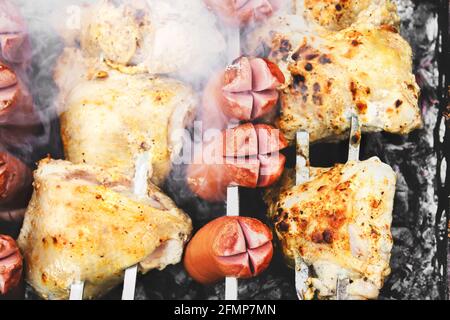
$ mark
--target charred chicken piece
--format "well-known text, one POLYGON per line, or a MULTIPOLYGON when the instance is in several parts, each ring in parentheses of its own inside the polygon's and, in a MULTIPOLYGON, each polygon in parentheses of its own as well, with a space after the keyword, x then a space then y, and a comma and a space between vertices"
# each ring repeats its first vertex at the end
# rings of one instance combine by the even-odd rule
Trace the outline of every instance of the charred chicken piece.
POLYGON ((22 271, 23 263, 21 254, 17 245, 15 241, 11 237, 4 235, 0 235, 0 300, 2 297, 6 297, 16 290, 20 283, 22 278, 22 271))
MULTIPOLYGON (((354 113, 358 116, 364 132, 375 132, 384 131, 397 134, 406 134, 422 126, 421 114, 418 107, 419 89, 412 71, 412 52, 408 43, 401 37, 396 28, 396 19, 386 26, 374 18, 381 16, 373 14, 374 21, 366 18, 338 31, 330 31, 304 18, 303 11, 293 15, 286 15, 275 17, 248 37, 248 52, 253 53, 263 50, 270 60, 278 64, 286 78, 286 86, 281 92, 281 114, 276 124, 292 144, 297 130, 309 131, 311 142, 340 139, 345 137, 350 127, 350 118, 354 113)), ((368 8, 377 8, 373 2, 368 8)))
POLYGON ((96 79, 88 80, 81 80, 79 84, 72 89, 61 105, 61 131, 66 159, 75 163, 85 163, 112 169, 130 178, 134 176, 136 156, 148 150, 151 154, 151 167, 153 171, 152 182, 160 186, 170 171, 173 157, 178 155, 182 147, 182 138, 185 127, 191 123, 195 115, 197 100, 195 95, 191 88, 176 80, 146 75, 128 75, 112 70, 101 72, 96 79))
POLYGON ((26 273, 26 280, 40 296, 46 299, 68 299, 71 284, 77 281, 84 281, 84 298, 90 299, 103 295, 123 281, 124 270, 138 263, 141 272, 145 273, 152 269, 163 269, 167 266, 181 261, 184 246, 190 236, 192 227, 190 218, 156 187, 149 186, 148 197, 137 197, 132 193, 131 182, 127 178, 104 169, 86 165, 75 165, 65 161, 55 161, 46 159, 41 161, 35 175, 35 188, 18 241, 21 250, 27 262, 26 273))
POLYGON ((351 280, 347 288, 348 299, 372 299, 377 298, 384 281, 390 272, 389 262, 393 242, 390 227, 391 227, 396 178, 394 171, 387 165, 382 163, 377 157, 361 162, 352 162, 329 169, 312 169, 311 181, 296 187, 292 178, 288 177, 283 178, 278 185, 266 193, 265 200, 269 207, 269 214, 274 221, 276 234, 281 242, 283 251, 288 262, 293 265, 297 254, 311 267, 309 282, 310 288, 306 298, 311 299, 316 291, 319 298, 332 298, 336 293, 336 284, 339 276, 351 280))

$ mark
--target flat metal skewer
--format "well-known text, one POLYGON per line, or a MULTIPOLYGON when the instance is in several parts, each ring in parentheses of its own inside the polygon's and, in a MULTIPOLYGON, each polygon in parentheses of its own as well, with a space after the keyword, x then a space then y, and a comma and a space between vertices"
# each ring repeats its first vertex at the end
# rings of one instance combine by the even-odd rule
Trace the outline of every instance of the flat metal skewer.
MULTIPOLYGON (((297 132, 296 139, 296 184, 297 186, 307 182, 310 180, 310 172, 309 165, 310 167, 309 154, 309 133, 302 131, 297 132)), ((309 276, 309 268, 302 258, 299 252, 296 252, 295 261, 295 283, 297 295, 299 300, 304 300, 308 287, 307 283, 309 276)))
POLYGON ((360 123, 357 115, 353 115, 351 119, 351 128, 349 144, 349 150, 348 161, 359 161, 360 155, 360 146, 361 138, 362 136, 360 123))
MULTIPOLYGON (((239 188, 236 186, 230 186, 227 190, 227 202, 226 206, 227 216, 239 216, 239 188)), ((225 300, 238 300, 238 282, 237 278, 231 277, 226 277, 225 282, 225 300)))
MULTIPOLYGON (((241 31, 239 27, 232 27, 229 31, 227 39, 228 53, 228 58, 230 64, 241 55, 241 40, 240 33, 241 31)), ((226 210, 227 216, 239 216, 239 186, 229 186, 227 189, 227 199, 226 210)), ((225 300, 238 300, 238 279, 233 277, 225 277, 225 300)), ((230 125, 233 127, 233 124, 230 125)))
MULTIPOLYGON (((351 127, 349 143, 349 150, 348 161, 359 161, 360 157, 360 146, 362 134, 361 129, 360 123, 357 115, 353 115, 351 119, 351 127)), ((348 295, 347 288, 350 282, 348 278, 339 274, 336 281, 336 300, 348 300, 348 295)))
POLYGON ((84 282, 82 281, 77 281, 79 282, 75 282, 71 285, 70 292, 69 300, 83 300, 84 282))
MULTIPOLYGON (((133 190, 133 193, 139 197, 146 197, 148 190, 148 181, 150 169, 150 152, 146 152, 139 155, 136 161, 136 165, 133 190)), ((125 274, 122 295, 122 300, 134 300, 135 294, 136 282, 138 269, 138 265, 135 265, 126 269, 125 274)))

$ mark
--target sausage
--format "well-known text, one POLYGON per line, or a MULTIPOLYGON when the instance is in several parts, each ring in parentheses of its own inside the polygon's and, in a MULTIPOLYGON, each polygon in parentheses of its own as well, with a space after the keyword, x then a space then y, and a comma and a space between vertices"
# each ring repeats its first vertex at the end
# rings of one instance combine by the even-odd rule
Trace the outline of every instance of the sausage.
POLYGON ((274 90, 278 88, 281 84, 284 84, 285 80, 284 74, 282 72, 276 64, 266 59, 258 58, 254 58, 250 60, 252 75, 252 87, 253 91, 259 92, 267 90, 274 90))
POLYGON ((286 157, 282 154, 276 153, 269 155, 259 155, 258 157, 260 164, 260 170, 258 183, 258 187, 265 188, 263 187, 268 187, 272 185, 277 182, 279 178, 283 173, 286 162, 286 157))
POLYGON ((16 84, 17 84, 17 78, 14 72, 8 68, 4 65, 0 65, 0 89, 2 89, 10 87, 16 84))
POLYGON ((17 245, 15 241, 11 237, 3 235, 0 235, 0 296, 4 296, 14 291, 19 285, 21 281, 22 276, 23 260, 17 245))
MULTIPOLYGON (((222 108, 227 102, 225 100, 222 88, 225 71, 222 70, 212 77, 208 82, 204 89, 202 97, 202 105, 200 118, 204 130, 211 129, 215 129, 222 130, 226 129, 229 122, 230 117, 225 114, 222 108)), ((232 115, 231 118, 237 118, 235 119, 247 118, 239 112, 246 112, 240 110, 240 106, 233 105, 232 100, 229 109, 232 115)))
POLYGON ((254 126, 258 139, 258 154, 266 155, 272 153, 277 152, 284 149, 288 147, 288 143, 283 134, 281 134, 279 130, 269 125, 263 124, 258 124, 254 126))
MULTIPOLYGON (((21 161, 10 154, 6 152, 0 152, 0 208, 7 206, 13 203, 13 201, 16 206, 19 199, 23 201, 25 206, 26 199, 21 199, 26 197, 30 192, 32 183, 32 172, 30 168, 21 161)), ((0 221, 2 218, 0 215, 0 221)))
POLYGON ((281 175, 285 165, 286 159, 279 151, 285 149, 288 145, 286 140, 279 130, 267 125, 255 125, 247 123, 235 128, 226 130, 204 145, 201 152, 196 153, 193 163, 189 165, 186 172, 187 184, 196 195, 209 202, 219 202, 225 200, 227 187, 233 185, 247 188, 268 187, 277 181, 281 175))
POLYGON ((260 163, 258 159, 252 158, 247 159, 223 158, 215 163, 206 163, 201 159, 196 160, 193 164, 189 165, 187 169, 187 182, 189 187, 196 195, 205 200, 211 202, 218 202, 223 201, 226 197, 226 191, 228 186, 233 185, 251 188, 257 188, 260 169, 260 163))
POLYGON ((221 135, 213 139, 211 143, 207 143, 204 149, 205 154, 212 149, 218 153, 222 157, 243 157, 254 156, 258 154, 258 139, 257 132, 254 125, 250 123, 246 123, 235 128, 224 130, 221 135))
POLYGON ((272 112, 277 104, 279 97, 279 93, 277 88, 285 82, 284 76, 276 64, 261 58, 251 58, 243 56, 239 58, 216 76, 212 78, 206 87, 204 94, 203 103, 204 110, 202 118, 205 128, 225 129, 226 125, 232 118, 241 121, 249 121, 262 118, 272 112))
POLYGON ((223 85, 223 90, 227 92, 240 92, 251 91, 253 87, 252 67, 250 59, 248 57, 242 56, 234 61, 231 65, 226 68, 224 76, 223 85))
POLYGON ((15 126, 33 126, 40 122, 33 105, 33 99, 27 88, 22 81, 13 70, 13 69, 6 64, 0 62, 0 125, 15 126))
POLYGON ((273 255, 272 234, 269 228, 257 219, 242 217, 221 217, 209 223, 197 232, 188 245, 184 259, 184 266, 190 276, 198 282, 204 284, 212 284, 227 277, 246 278, 257 276, 267 269, 271 261, 273 255))
POLYGON ((19 9, 9 1, 0 1, 0 11, 2 14, 0 21, 0 59, 14 64, 20 64, 26 67, 31 63, 31 44, 27 33, 25 21, 21 15, 19 9))
POLYGON ((265 20, 281 7, 282 0, 205 0, 205 2, 211 10, 217 14, 223 21, 233 26, 245 25, 254 22, 259 22, 265 20))

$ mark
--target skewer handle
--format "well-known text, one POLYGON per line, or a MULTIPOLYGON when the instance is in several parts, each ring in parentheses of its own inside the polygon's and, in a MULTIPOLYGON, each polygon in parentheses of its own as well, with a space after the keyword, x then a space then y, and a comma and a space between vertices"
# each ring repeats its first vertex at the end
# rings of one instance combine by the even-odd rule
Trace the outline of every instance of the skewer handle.
MULTIPOLYGON (((227 190, 227 204, 226 206, 227 216, 239 216, 239 188, 236 186, 230 186, 227 190)), ((227 277, 225 280, 225 300, 238 300, 238 282, 237 278, 227 277)))

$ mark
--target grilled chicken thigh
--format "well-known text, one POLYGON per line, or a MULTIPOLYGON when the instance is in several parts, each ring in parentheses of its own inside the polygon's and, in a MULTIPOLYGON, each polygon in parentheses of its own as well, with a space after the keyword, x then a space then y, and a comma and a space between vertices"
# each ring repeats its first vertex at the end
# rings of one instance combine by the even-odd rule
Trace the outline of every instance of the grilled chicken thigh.
POLYGON ((292 265, 297 254, 310 266, 309 291, 306 298, 312 298, 315 292, 322 298, 329 298, 335 295, 338 276, 350 279, 347 289, 348 299, 370 299, 377 298, 385 278, 390 272, 389 262, 393 242, 390 229, 391 225, 396 176, 392 169, 377 158, 373 158, 362 162, 352 162, 329 169, 311 169, 311 181, 298 186, 294 186, 295 173, 287 171, 285 178, 280 181, 278 185, 266 193, 265 200, 269 207, 269 214, 275 223, 275 230, 280 240, 286 258, 292 265))
POLYGON ((79 43, 85 57, 93 57, 104 60, 111 67, 130 74, 146 72, 154 74, 165 74, 179 72, 192 77, 199 74, 207 66, 213 65, 219 61, 221 55, 226 49, 225 41, 215 24, 215 18, 207 9, 201 0, 173 0, 169 2, 165 0, 122 0, 118 1, 100 0, 95 3, 86 6, 82 11, 80 24, 81 28, 80 33, 68 32, 64 36, 69 47, 79 43))
POLYGON ((134 177, 136 156, 148 150, 151 154, 151 162, 153 170, 152 182, 160 186, 170 171, 173 157, 179 154, 182 147, 182 136, 184 128, 190 124, 194 118, 197 101, 195 94, 191 88, 176 80, 144 74, 127 75, 111 69, 102 64, 92 65, 87 60, 80 64, 79 74, 67 74, 80 54, 78 50, 69 48, 65 50, 54 76, 60 86, 61 94, 59 105, 61 114, 61 129, 66 159, 75 163, 86 163, 113 169, 130 177, 134 177), (70 90, 72 83, 78 83, 70 90))
POLYGON ((389 0, 293 0, 296 14, 304 14, 308 20, 328 30, 332 30, 336 31, 344 29, 356 24, 367 24, 371 26, 379 26, 385 24, 398 26, 400 21, 397 12, 396 6, 389 0))
POLYGON ((372 132, 385 131, 398 134, 407 134, 423 125, 418 104, 419 88, 412 73, 412 52, 410 46, 397 32, 398 17, 395 12, 395 7, 388 1, 344 1, 340 1, 341 5, 339 12, 336 11, 337 1, 306 1, 298 0, 299 8, 296 14, 275 16, 248 36, 247 51, 252 54, 261 53, 279 65, 287 79, 285 88, 281 91, 281 114, 276 123, 292 144, 297 130, 309 131, 311 142, 344 138, 350 127, 350 119, 353 114, 358 115, 364 132, 372 132), (356 10, 351 4, 358 5, 356 10), (354 18, 345 18, 347 14, 354 18), (336 25, 333 21, 342 23, 336 25))
POLYGON ((150 185, 148 197, 137 197, 132 192, 131 183, 128 178, 97 167, 86 165, 75 165, 65 161, 55 161, 46 159, 41 161, 35 175, 35 190, 27 212, 18 242, 27 262, 26 279, 43 298, 52 299, 68 299, 71 284, 75 281, 85 281, 84 297, 90 299, 105 293, 121 282, 126 268, 138 264, 142 273, 154 269, 164 269, 167 265, 178 263, 182 256, 183 248, 190 235, 192 227, 189 217, 174 205, 172 201, 155 187, 150 185))

